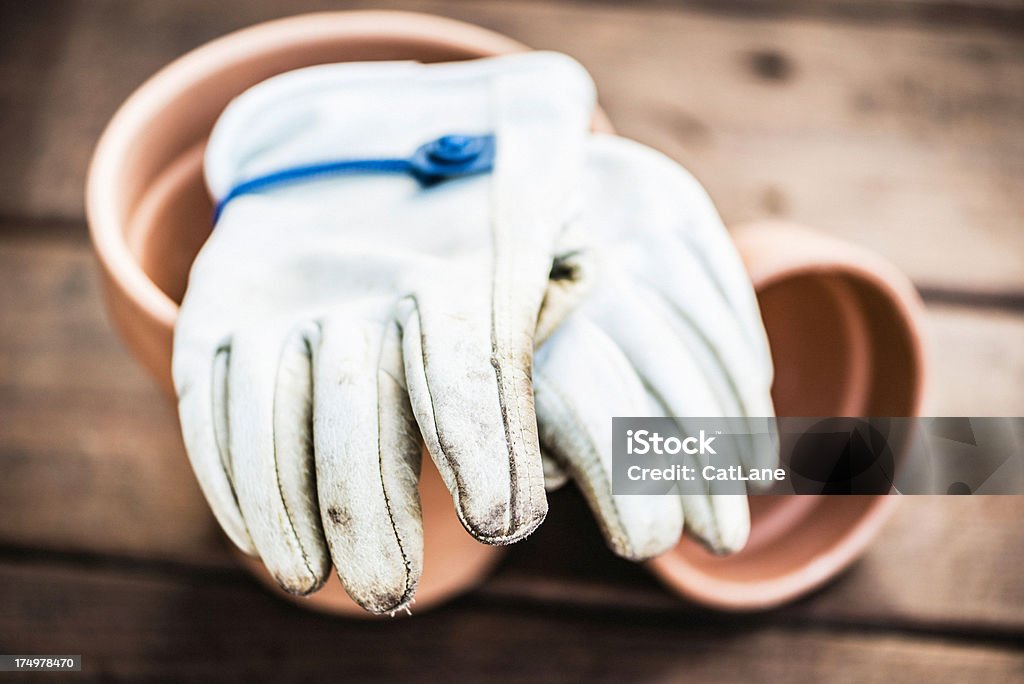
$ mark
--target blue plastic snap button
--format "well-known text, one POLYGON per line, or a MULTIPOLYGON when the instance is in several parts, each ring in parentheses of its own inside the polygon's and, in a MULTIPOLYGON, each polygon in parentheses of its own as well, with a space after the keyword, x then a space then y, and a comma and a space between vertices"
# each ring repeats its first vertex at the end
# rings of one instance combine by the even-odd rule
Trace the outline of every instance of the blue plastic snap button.
POLYGON ((472 135, 453 134, 443 136, 420 147, 411 159, 412 173, 421 183, 428 186, 449 179, 492 171, 495 154, 495 137, 489 134, 476 136, 472 135))
POLYGON ((428 155, 432 161, 443 163, 462 163, 467 162, 479 155, 485 146, 484 139, 480 137, 474 137, 463 135, 446 135, 433 142, 428 151, 428 155))

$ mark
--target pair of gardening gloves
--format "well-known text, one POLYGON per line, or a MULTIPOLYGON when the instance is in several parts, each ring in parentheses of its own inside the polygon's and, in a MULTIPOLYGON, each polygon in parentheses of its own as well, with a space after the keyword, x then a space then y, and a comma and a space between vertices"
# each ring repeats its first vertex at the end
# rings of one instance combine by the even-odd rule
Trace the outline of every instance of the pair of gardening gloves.
MULTIPOLYGON (((334 567, 350 596, 367 611, 384 614, 410 605, 422 570, 423 540, 418 483, 424 442, 467 531, 485 544, 511 544, 532 533, 547 515, 546 487, 572 477, 584 493, 612 550, 637 561, 673 548, 685 528, 717 553, 741 549, 750 529, 745 495, 619 496, 611 493, 612 416, 769 416, 771 363, 753 291, 714 207, 698 183, 671 160, 632 141, 588 132, 595 104, 593 83, 579 64, 557 53, 531 53, 453 64, 375 63, 324 65, 280 75, 245 92, 228 107, 213 131, 204 162, 208 187, 220 204, 216 227, 194 263, 175 334, 173 370, 186 446, 200 485, 221 525, 239 549, 259 557, 284 590, 302 595, 318 590, 334 567)), ((750 442, 736 452, 750 466, 773 463, 775 454, 750 442)))

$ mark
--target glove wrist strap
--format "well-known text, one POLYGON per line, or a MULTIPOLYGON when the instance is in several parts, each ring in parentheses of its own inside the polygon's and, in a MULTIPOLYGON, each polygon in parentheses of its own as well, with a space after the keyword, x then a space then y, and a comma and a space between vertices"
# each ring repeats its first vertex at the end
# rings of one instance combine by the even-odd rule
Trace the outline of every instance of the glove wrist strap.
POLYGON ((236 198, 291 183, 341 175, 382 173, 389 174, 408 174, 425 187, 454 178, 490 172, 494 166, 495 136, 489 135, 446 135, 422 145, 408 158, 346 159, 307 164, 281 169, 243 181, 235 185, 216 205, 213 221, 216 223, 227 205, 236 198))

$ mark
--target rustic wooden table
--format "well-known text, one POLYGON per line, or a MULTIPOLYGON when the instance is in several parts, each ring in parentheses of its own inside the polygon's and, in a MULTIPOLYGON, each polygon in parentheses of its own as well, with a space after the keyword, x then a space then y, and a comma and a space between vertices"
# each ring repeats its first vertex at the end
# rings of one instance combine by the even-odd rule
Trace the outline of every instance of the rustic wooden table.
MULTIPOLYGON (((89 679, 196 678, 218 675, 249 680, 316 678, 655 680, 831 680, 1024 681, 1024 498, 909 499, 864 559, 831 586, 790 607, 758 616, 716 615, 687 606, 658 586, 644 571, 607 553, 575 492, 554 494, 549 520, 535 537, 514 547, 486 586, 442 609, 407 620, 362 623, 311 615, 268 595, 233 565, 206 511, 184 458, 171 407, 119 346, 104 319, 83 218, 82 185, 90 150, 116 105, 147 76, 174 56, 226 31, 286 13, 383 3, 168 0, 0 2, 0 477, 0 653, 82 653, 89 679)), ((604 105, 621 132, 665 150, 703 179, 729 224, 766 216, 792 218, 878 250, 909 272, 926 297, 934 374, 928 412, 937 415, 1022 415, 1024 404, 1024 7, 1019 0, 783 0, 675 5, 655 0, 622 6, 600 1, 510 2, 407 0, 393 6, 447 15, 497 29, 532 45, 567 51, 592 70, 604 105)))

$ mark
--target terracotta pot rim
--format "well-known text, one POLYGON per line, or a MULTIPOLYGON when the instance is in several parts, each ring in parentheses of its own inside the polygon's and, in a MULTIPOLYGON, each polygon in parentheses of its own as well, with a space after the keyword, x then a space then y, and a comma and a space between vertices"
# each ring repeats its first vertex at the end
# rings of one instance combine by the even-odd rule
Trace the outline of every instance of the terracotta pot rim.
POLYGON ((675 593, 690 601, 718 610, 737 613, 762 611, 780 607, 825 585, 856 560, 867 548, 902 502, 896 494, 865 497, 872 499, 856 522, 845 535, 836 538, 833 544, 819 554, 813 561, 774 576, 754 581, 740 581, 725 579, 703 571, 679 557, 675 550, 648 561, 647 565, 657 579, 675 593))
POLYGON ((731 230, 734 242, 744 241, 765 248, 758 251, 757 264, 747 264, 748 272, 755 289, 760 293, 785 280, 805 276, 845 277, 870 287, 883 296, 904 324, 914 365, 910 372, 917 380, 912 400, 906 411, 907 416, 920 416, 927 388, 927 347, 920 331, 925 312, 923 303, 909 278, 893 264, 872 251, 855 244, 827 235, 794 222, 778 220, 763 220, 740 224, 731 230), (785 246, 799 243, 800 249, 791 250, 785 246))

